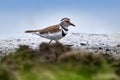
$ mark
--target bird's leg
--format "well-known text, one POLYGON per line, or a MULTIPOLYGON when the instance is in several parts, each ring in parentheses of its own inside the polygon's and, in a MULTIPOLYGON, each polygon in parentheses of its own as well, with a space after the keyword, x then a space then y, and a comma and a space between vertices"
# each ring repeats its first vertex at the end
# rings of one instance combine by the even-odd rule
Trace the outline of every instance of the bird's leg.
POLYGON ((51 40, 50 40, 49 44, 53 41, 51 40))
POLYGON ((56 43, 58 43, 60 42, 56 40, 56 43))

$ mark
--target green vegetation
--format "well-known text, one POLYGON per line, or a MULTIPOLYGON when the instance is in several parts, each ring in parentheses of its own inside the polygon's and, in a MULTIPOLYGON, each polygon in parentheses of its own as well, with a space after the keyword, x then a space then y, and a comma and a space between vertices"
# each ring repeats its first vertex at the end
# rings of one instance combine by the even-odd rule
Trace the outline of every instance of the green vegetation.
POLYGON ((16 52, 10 54, 2 58, 0 65, 0 80, 120 80, 119 75, 120 77, 120 62, 114 59, 109 55, 104 54, 90 53, 84 51, 78 50, 72 50, 70 46, 66 46, 59 43, 55 44, 50 44, 50 45, 46 43, 42 43, 39 48, 39 49, 34 50, 30 48, 28 47, 30 46, 21 45, 20 44, 19 49, 16 50, 16 52))

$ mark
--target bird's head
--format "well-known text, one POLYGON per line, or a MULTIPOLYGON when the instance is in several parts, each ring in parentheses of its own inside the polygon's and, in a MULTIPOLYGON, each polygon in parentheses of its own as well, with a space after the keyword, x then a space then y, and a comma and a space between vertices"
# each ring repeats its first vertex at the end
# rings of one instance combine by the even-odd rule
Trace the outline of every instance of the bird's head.
POLYGON ((75 26, 72 22, 71 23, 69 18, 62 18, 61 21, 60 25, 61 24, 63 26, 74 26, 75 28, 75 26))

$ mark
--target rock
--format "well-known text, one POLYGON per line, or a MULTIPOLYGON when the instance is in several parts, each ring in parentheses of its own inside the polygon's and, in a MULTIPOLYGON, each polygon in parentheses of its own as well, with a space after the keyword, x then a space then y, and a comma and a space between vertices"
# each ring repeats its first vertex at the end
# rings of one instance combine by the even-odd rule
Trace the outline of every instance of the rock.
POLYGON ((17 39, 17 41, 22 41, 19 39, 17 39))
POLYGON ((100 47, 97 49, 104 50, 102 49, 104 48, 100 47))
POLYGON ((110 51, 110 49, 106 49, 106 51, 110 51))
POLYGON ((120 47, 120 44, 118 44, 117 47, 120 47))
POLYGON ((88 46, 87 45, 86 43, 80 43, 80 45, 84 46, 88 46))

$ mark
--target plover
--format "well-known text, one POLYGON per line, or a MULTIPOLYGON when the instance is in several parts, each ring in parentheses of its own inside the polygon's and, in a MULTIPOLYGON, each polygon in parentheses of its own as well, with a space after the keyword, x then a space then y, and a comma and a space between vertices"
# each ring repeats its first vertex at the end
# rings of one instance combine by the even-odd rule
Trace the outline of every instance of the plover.
POLYGON ((47 27, 43 29, 35 30, 28 30, 24 32, 27 33, 33 33, 38 35, 44 38, 50 39, 50 43, 49 41, 50 44, 53 40, 57 42, 58 42, 58 40, 64 37, 64 35, 65 37, 68 32, 68 27, 71 26, 76 26, 72 23, 71 23, 69 18, 64 18, 60 20, 62 21, 59 23, 59 24, 47 27))

